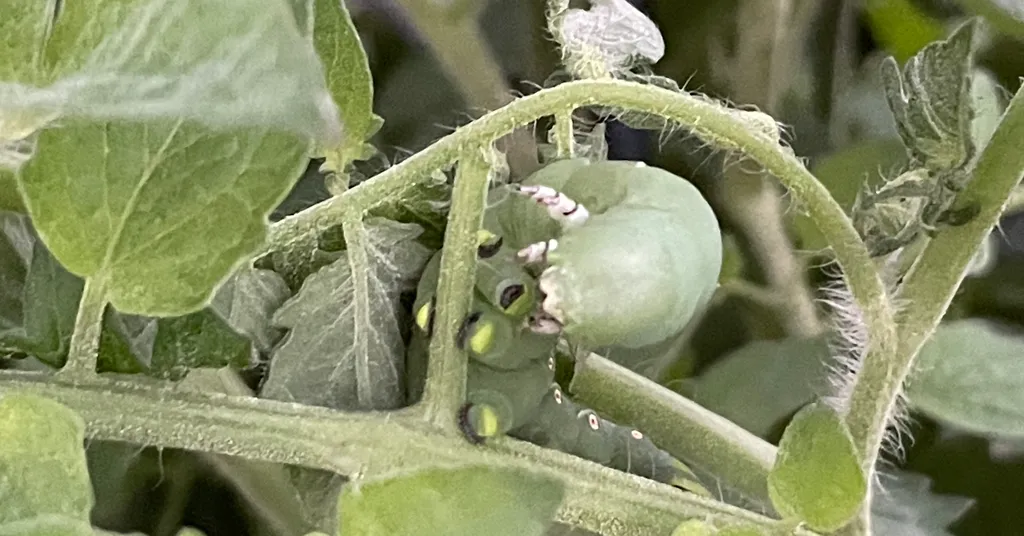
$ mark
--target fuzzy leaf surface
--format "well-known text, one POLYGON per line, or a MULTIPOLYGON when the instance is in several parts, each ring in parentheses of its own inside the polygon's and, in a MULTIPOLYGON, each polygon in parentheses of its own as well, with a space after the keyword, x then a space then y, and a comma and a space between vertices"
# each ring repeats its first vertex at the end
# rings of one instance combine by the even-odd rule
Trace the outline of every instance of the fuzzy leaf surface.
POLYGON ((323 170, 344 173, 349 162, 366 158, 375 150, 365 142, 380 129, 383 119, 373 113, 373 83, 367 57, 358 34, 343 0, 315 0, 314 45, 324 66, 328 89, 339 109, 340 119, 344 126, 343 142, 326 150, 326 161, 323 170))
POLYGON ((0 507, 0 533, 6 523, 26 520, 43 515, 59 515, 87 523, 94 500, 86 463, 84 447, 84 423, 80 417, 68 408, 51 400, 34 395, 7 391, 0 399, 0 507))
POLYGON ((882 63, 881 75, 887 99, 896 121, 897 129, 911 157, 931 170, 942 171, 960 168, 975 155, 971 124, 973 119, 970 76, 972 65, 973 39, 977 23, 972 21, 962 25, 945 40, 929 44, 907 62, 901 73, 896 61, 890 58, 882 63))
POLYGON ((786 518, 802 521, 815 530, 829 532, 836 531, 853 518, 866 496, 867 482, 860 468, 853 439, 841 418, 833 409, 820 402, 815 402, 796 413, 783 435, 775 463, 768 477, 769 494, 776 509, 786 518))
POLYGON ((402 328, 409 320, 399 300, 401 293, 412 290, 431 252, 415 241, 421 232, 420 226, 376 218, 345 225, 347 249, 342 257, 307 278, 296 296, 288 300, 275 314, 274 323, 291 330, 272 357, 270 368, 261 397, 343 409, 387 409, 399 407, 404 403, 404 369, 405 349, 402 328))
POLYGON ((541 536, 551 524, 564 493, 563 485, 556 480, 519 470, 484 467, 468 467, 454 470, 436 469, 394 479, 346 485, 339 500, 339 523, 345 536, 409 536, 427 534, 442 536, 541 536))
POLYGON ((214 133, 195 124, 178 122, 101 124, 77 122, 41 133, 36 156, 23 168, 19 178, 35 226, 50 250, 69 271, 82 277, 106 279, 107 299, 121 312, 168 317, 193 312, 205 305, 215 287, 244 257, 256 251, 265 240, 267 215, 287 192, 306 164, 305 143, 290 135, 261 130, 214 133))

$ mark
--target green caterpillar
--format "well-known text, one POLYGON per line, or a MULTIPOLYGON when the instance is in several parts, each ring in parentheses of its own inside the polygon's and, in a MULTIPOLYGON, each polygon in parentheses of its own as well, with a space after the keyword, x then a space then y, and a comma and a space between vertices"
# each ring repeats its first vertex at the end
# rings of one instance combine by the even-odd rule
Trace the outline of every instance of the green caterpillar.
MULTIPOLYGON (((654 445, 643 434, 601 419, 593 411, 577 407, 554 383, 554 353, 559 335, 573 336, 604 328, 602 324, 627 322, 618 328, 626 338, 585 337, 588 342, 638 346, 658 342, 680 330, 713 293, 721 261, 721 247, 716 219, 692 185, 666 172, 622 162, 590 163, 584 160, 566 160, 544 168, 520 190, 547 206, 551 218, 533 201, 513 196, 493 205, 487 212, 478 239, 478 265, 473 304, 455 342, 470 355, 466 402, 457 418, 467 438, 475 442, 505 434, 570 453, 605 465, 708 495, 688 467, 654 445), (673 261, 672 268, 712 270, 713 278, 698 274, 688 280, 696 283, 681 292, 670 290, 653 306, 684 316, 652 327, 632 322, 613 306, 602 306, 598 295, 580 297, 604 313, 593 315, 574 315, 569 323, 549 313, 540 303, 548 304, 552 286, 543 283, 552 266, 563 268, 572 275, 574 267, 600 259, 591 252, 579 249, 585 258, 575 264, 565 248, 547 258, 552 264, 540 274, 540 283, 527 268, 556 248, 544 246, 556 236, 583 244, 599 235, 621 245, 625 235, 608 237, 606 227, 627 216, 638 217, 647 210, 647 223, 676 225, 651 236, 659 245, 636 248, 637 238, 630 239, 635 254, 655 253, 655 259, 673 261), (611 174, 611 179, 597 184, 619 190, 620 195, 583 197, 593 210, 550 188, 559 176, 573 178, 579 170, 611 174), (714 236, 695 247, 687 242, 709 231, 714 236), (657 254, 678 245, 693 255, 657 254), (680 219, 670 213, 686 207, 693 209, 689 215, 680 219), (658 197, 671 195, 682 196, 684 203, 658 197), (682 189, 664 183, 667 179, 686 185, 682 189), (631 339, 629 330, 645 332, 631 339), (658 191, 644 193, 645 183, 658 191), (678 229, 690 225, 686 233, 678 229), (530 185, 549 186, 547 190, 530 185)), ((419 400, 426 371, 427 341, 433 333, 434 297, 440 263, 440 252, 428 264, 421 279, 414 307, 417 327, 408 350, 409 400, 419 400)), ((618 304, 626 310, 636 308, 632 300, 647 301, 650 290, 641 287, 641 292, 618 304)), ((620 283, 613 274, 597 275, 599 284, 620 283)), ((639 277, 651 278, 650 265, 639 277)), ((576 183, 576 192, 585 193, 586 189, 576 183)), ((585 295, 585 287, 571 293, 585 295)))
POLYGON ((554 162, 525 179, 516 189, 523 195, 510 196, 489 209, 484 222, 489 229, 504 229, 503 241, 518 250, 517 257, 528 264, 539 265, 539 290, 543 295, 542 306, 535 316, 534 330, 561 333, 570 342, 588 348, 616 346, 634 348, 656 344, 680 332, 709 301, 716 289, 722 262, 722 240, 716 215, 693 184, 664 170, 635 162, 570 159, 554 162))
MULTIPOLYGON (((487 438, 506 434, 546 447, 552 448, 614 468, 705 495, 710 495, 687 466, 657 447, 640 432, 619 426, 572 402, 554 382, 554 353, 558 336, 533 332, 523 321, 501 313, 500 307, 490 303, 484 298, 494 293, 481 290, 480 278, 471 312, 460 331, 457 342, 469 354, 467 388, 467 401, 457 416, 462 431, 471 442, 480 443, 487 438)), ((432 333, 437 279, 441 253, 437 253, 429 262, 420 283, 414 307, 417 327, 410 342, 407 368, 410 400, 419 400, 426 373, 427 350, 432 333)))

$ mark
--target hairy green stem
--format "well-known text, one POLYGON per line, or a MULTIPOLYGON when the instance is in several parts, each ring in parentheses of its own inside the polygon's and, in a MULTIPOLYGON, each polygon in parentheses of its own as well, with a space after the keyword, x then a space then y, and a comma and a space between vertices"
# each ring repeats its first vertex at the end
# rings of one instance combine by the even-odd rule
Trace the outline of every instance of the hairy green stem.
POLYGON ((344 474, 384 475, 438 466, 487 465, 522 468, 555 477, 566 484, 566 498, 557 515, 559 521, 610 536, 634 536, 669 533, 679 522, 691 518, 713 518, 751 524, 770 532, 779 527, 779 521, 680 491, 675 488, 601 466, 563 453, 508 438, 496 442, 493 448, 482 449, 461 439, 441 434, 434 427, 409 412, 341 412, 323 408, 268 400, 187 391, 159 383, 140 385, 138 377, 125 380, 101 377, 72 382, 41 374, 0 371, 0 395, 20 391, 48 397, 76 411, 85 421, 87 438, 130 442, 141 445, 201 451, 328 470, 344 474), (132 408, 131 412, 111 411, 111 408, 132 408))
POLYGON ((568 108, 554 114, 553 136, 559 158, 572 158, 575 153, 574 129, 572 116, 573 112, 573 108, 568 108))
POLYGON ((940 322, 960 285, 974 254, 997 223, 1008 200, 1024 174, 1024 154, 1019 147, 1024 135, 1024 89, 1018 91, 1003 114, 1002 120, 978 160, 972 172, 972 179, 958 197, 955 206, 979 205, 980 213, 965 225, 945 229, 929 242, 915 266, 906 278, 897 299, 908 306, 899 316, 900 334, 899 346, 890 354, 870 354, 865 358, 851 396, 848 424, 868 468, 873 467, 905 378, 911 372, 914 359, 940 322))
MULTIPOLYGON (((708 99, 639 83, 605 79, 573 81, 522 98, 467 125, 406 160, 348 191, 276 223, 270 228, 269 247, 275 250, 290 250, 303 242, 303 237, 316 236, 338 223, 346 212, 363 212, 429 179, 431 172, 449 166, 466 146, 499 138, 542 117, 569 108, 600 106, 660 116, 687 128, 712 148, 743 153, 747 159, 757 162, 786 186, 792 196, 807 212, 831 246, 854 297, 864 313, 869 332, 884 335, 892 328, 893 318, 885 288, 865 246, 843 210, 826 189, 793 154, 768 137, 751 128, 738 114, 708 99)), ((888 337, 883 337, 879 349, 888 347, 888 337)))
POLYGON ((465 352, 456 346, 456 338, 461 325, 469 311, 475 286, 471 284, 476 274, 477 231, 481 228, 489 180, 490 167, 480 146, 472 146, 465 149, 457 169, 449 219, 444 238, 438 284, 435 328, 436 334, 431 338, 426 381, 423 397, 419 408, 423 410, 427 419, 441 429, 457 433, 456 414, 466 399, 467 358, 465 352))
POLYGON ((570 389, 574 397, 583 404, 597 408, 609 418, 640 429, 667 452, 717 477, 744 496, 764 505, 771 505, 767 487, 767 476, 774 464, 776 448, 730 421, 675 393, 596 354, 590 354, 577 361, 570 389))
POLYGON ((107 306, 105 274, 100 276, 86 279, 75 320, 74 329, 70 342, 68 358, 63 368, 57 372, 62 376, 68 378, 86 378, 94 376, 96 372, 104 312, 107 306))

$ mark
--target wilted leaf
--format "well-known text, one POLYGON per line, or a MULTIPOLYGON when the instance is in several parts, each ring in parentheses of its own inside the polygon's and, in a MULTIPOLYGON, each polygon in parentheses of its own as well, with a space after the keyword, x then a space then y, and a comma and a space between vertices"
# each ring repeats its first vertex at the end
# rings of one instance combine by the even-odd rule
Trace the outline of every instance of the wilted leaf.
POLYGON ((821 531, 832 532, 842 527, 855 515, 866 496, 867 482, 860 468, 852 438, 842 419, 833 409, 817 401, 799 411, 784 432, 775 463, 768 477, 768 489, 773 505, 784 517, 805 522, 810 528, 821 531))
POLYGON ((601 67, 610 71, 627 70, 634 59, 642 59, 650 63, 657 63, 665 54, 665 43, 657 25, 626 0, 590 0, 590 10, 569 9, 557 19, 557 37, 563 48, 563 55, 567 55, 567 67, 579 74, 581 64, 602 63, 601 67))
POLYGON ((276 313, 274 323, 291 330, 272 358, 267 380, 261 393, 262 397, 344 409, 387 409, 401 406, 404 401, 404 344, 401 329, 404 310, 399 302, 400 294, 414 288, 418 276, 429 257, 431 251, 414 241, 421 231, 419 226, 374 218, 345 225, 348 250, 345 255, 307 278, 296 296, 287 301, 276 313))
POLYGON ((883 485, 873 493, 871 511, 873 532, 878 536, 953 536, 947 527, 961 517, 973 504, 972 500, 961 497, 935 494, 929 491, 929 479, 919 474, 901 471, 891 476, 883 476, 883 485))
POLYGON ((315 0, 314 44, 325 69, 327 85, 340 113, 340 119, 343 124, 343 142, 338 145, 326 148, 326 161, 321 170, 344 173, 350 161, 368 158, 375 149, 365 142, 379 130, 383 120, 373 113, 373 83, 367 57, 355 27, 348 13, 344 0, 315 0))
POLYGON ((86 522, 94 501, 87 468, 84 447, 84 423, 80 417, 65 406, 39 396, 13 392, 7 392, 0 397, 0 506, 0 527, 9 522, 29 519, 43 515, 59 515, 86 522))
POLYGON ((346 485, 339 500, 339 523, 345 536, 418 536, 426 534, 441 536, 541 536, 551 524, 555 513, 563 498, 563 486, 559 481, 520 470, 483 467, 469 467, 455 470, 435 469, 392 479, 346 485))
POLYGON ((809 339, 786 339, 778 341, 757 341, 748 344, 722 358, 696 378, 691 396, 694 401, 737 424, 759 437, 767 438, 782 421, 826 391, 828 385, 826 361, 830 355, 824 338, 809 339))
POLYGON ((68 270, 80 276, 106 280, 107 299, 121 312, 165 316, 188 313, 202 307, 216 286, 240 261, 263 244, 266 232, 266 217, 299 176, 306 163, 305 144, 290 135, 254 130, 215 134, 189 123, 123 123, 106 125, 70 123, 63 127, 42 132, 36 157, 23 167, 20 178, 35 226, 52 252, 68 270))
POLYGON ((930 44, 909 60, 901 72, 895 60, 891 58, 883 62, 881 74, 889 106, 896 121, 897 129, 910 155, 930 170, 943 171, 959 168, 972 158, 975 150, 971 130, 972 114, 971 82, 973 39, 977 22, 973 20, 957 28, 948 39, 930 44))
POLYGON ((972 433, 1010 438, 1024 438, 1024 336, 995 329, 990 323, 980 319, 967 319, 940 325, 934 335, 922 348, 915 365, 915 369, 907 385, 907 394, 913 408, 941 421, 972 433))

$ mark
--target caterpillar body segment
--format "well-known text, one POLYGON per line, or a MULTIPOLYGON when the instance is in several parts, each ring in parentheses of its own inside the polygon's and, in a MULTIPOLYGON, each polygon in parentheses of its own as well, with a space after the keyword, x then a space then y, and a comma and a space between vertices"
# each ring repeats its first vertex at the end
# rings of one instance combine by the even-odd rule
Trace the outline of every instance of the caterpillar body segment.
POLYGON ((678 487, 702 495, 711 496, 710 492, 701 484, 698 478, 686 465, 659 448, 643 434, 637 430, 618 425, 600 417, 596 413, 577 404, 564 394, 557 384, 551 384, 534 419, 508 434, 544 447, 551 448, 619 470, 678 487))
POLYGON ((535 418, 547 387, 554 380, 554 370, 548 365, 548 359, 545 355, 529 361, 523 367, 516 369, 501 369, 488 366, 478 362, 472 362, 468 368, 467 391, 467 405, 472 411, 467 415, 468 421, 462 421, 463 430, 471 441, 478 442, 483 438, 505 435, 512 429, 523 425, 535 418), (473 407, 478 409, 475 415, 490 415, 491 423, 484 424, 474 418, 473 407))
MULTIPOLYGON (((551 217, 546 207, 539 204, 529 197, 521 194, 512 195, 496 190, 491 193, 492 204, 485 214, 484 226, 490 230, 500 229, 506 243, 516 250, 521 249, 532 243, 543 241, 560 236, 563 227, 558 220, 551 217)), ((556 161, 543 167, 519 184, 518 189, 527 186, 546 186, 558 191, 571 173, 589 164, 589 160, 579 158, 556 161)), ((577 202, 587 204, 579 199, 573 198, 577 202)), ((588 214, 592 210, 587 206, 588 214)))
MULTIPOLYGON (((514 316, 492 303, 491 298, 496 298, 500 302, 502 296, 491 287, 484 287, 481 283, 481 278, 499 279, 485 272, 478 272, 477 287, 469 314, 459 329, 456 344, 468 354, 471 362, 476 362, 498 369, 517 369, 525 366, 534 359, 547 359, 557 343, 557 334, 543 334, 532 331, 525 317, 537 306, 533 282, 526 281, 526 293, 510 302, 516 313, 522 309, 521 315, 514 316), (524 299, 533 300, 524 304, 520 302, 524 299), (490 288, 486 294, 479 289, 490 288)), ((434 308, 436 304, 436 287, 439 271, 441 254, 437 253, 430 260, 424 270, 413 306, 417 332, 429 338, 433 331, 434 308)), ((509 263, 513 273, 522 271, 515 264, 509 263)), ((409 363, 410 368, 416 369, 416 365, 409 363)))
MULTIPOLYGON (((565 228, 540 224, 518 223, 514 242, 524 261, 546 264, 539 278, 544 311, 563 325, 566 338, 585 347, 618 346, 633 348, 655 344, 679 332, 699 310, 706 306, 717 287, 722 260, 722 246, 718 218, 693 184, 664 170, 639 163, 615 161, 588 163, 580 158, 552 163, 525 180, 523 185, 548 187, 586 207, 590 216, 583 224, 565 228), (526 244, 517 244, 524 239, 532 240, 526 244)), ((537 217, 533 200, 511 197, 500 208, 499 221, 515 221, 511 213, 518 212, 520 218, 537 217)))

